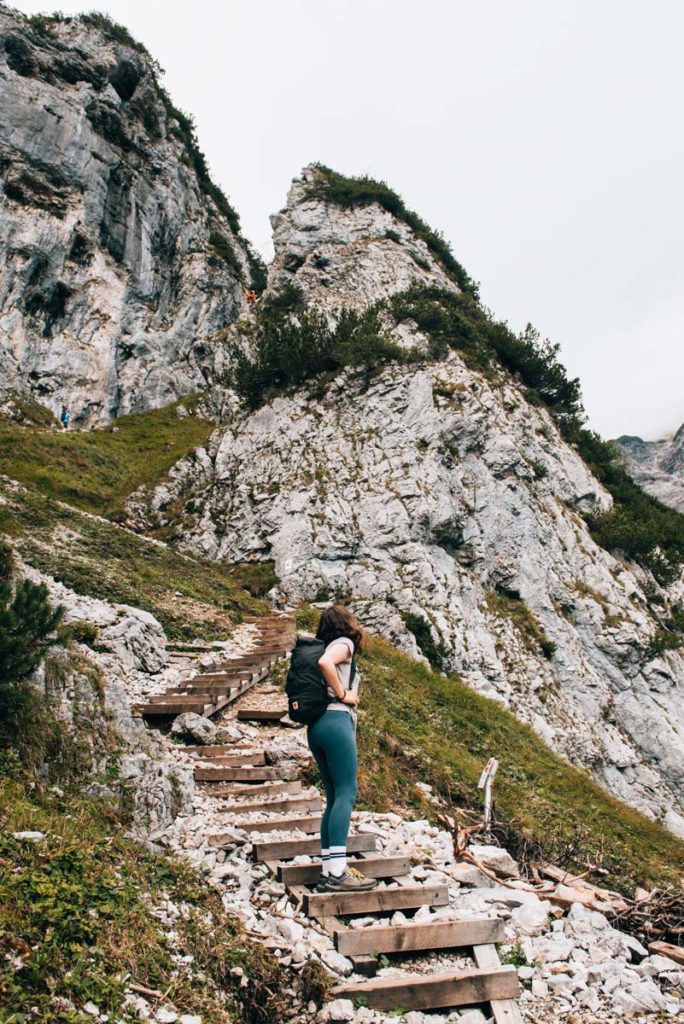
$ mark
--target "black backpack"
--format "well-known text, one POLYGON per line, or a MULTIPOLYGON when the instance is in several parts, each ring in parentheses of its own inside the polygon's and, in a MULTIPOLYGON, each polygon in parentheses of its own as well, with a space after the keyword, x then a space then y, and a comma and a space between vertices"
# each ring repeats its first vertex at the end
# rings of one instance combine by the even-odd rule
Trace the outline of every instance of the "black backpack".
MULTIPOLYGON (((290 665, 285 688, 288 699, 288 715, 293 721, 309 725, 314 724, 323 714, 333 699, 328 696, 327 686, 320 669, 318 663, 327 645, 324 641, 307 637, 299 637, 291 653, 290 665)), ((355 662, 352 655, 350 681, 355 678, 355 662)))

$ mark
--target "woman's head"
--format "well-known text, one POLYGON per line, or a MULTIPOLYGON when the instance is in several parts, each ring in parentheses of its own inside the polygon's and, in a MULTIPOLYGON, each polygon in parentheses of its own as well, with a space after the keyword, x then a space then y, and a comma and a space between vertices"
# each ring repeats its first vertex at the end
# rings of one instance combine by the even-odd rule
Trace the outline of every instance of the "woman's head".
POLYGON ((333 605, 323 611, 320 618, 316 634, 316 638, 327 643, 345 636, 352 640, 357 654, 362 652, 364 637, 363 629, 354 615, 345 607, 341 605, 333 605))

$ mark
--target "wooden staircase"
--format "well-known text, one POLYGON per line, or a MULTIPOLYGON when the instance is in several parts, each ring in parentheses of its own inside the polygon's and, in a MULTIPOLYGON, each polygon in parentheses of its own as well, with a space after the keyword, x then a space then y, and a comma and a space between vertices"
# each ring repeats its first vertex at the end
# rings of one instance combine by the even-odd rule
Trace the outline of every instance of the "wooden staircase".
MULTIPOLYGON (((185 747, 195 761, 194 775, 206 794, 226 800, 216 818, 231 831, 211 833, 206 839, 213 848, 234 848, 238 828, 249 839, 254 860, 266 864, 297 906, 330 935, 337 951, 349 959, 363 980, 344 981, 334 987, 329 998, 347 998, 376 1009, 430 1010, 487 1004, 497 1024, 523 1024, 518 1005, 519 983, 515 966, 501 965, 495 944, 504 939, 503 922, 497 917, 391 924, 389 916, 398 910, 409 915, 423 907, 435 908, 449 905, 448 886, 412 880, 409 855, 380 856, 374 835, 352 832, 347 843, 352 867, 384 884, 367 892, 315 892, 320 873, 320 860, 307 864, 293 863, 297 855, 320 855, 320 814, 323 804, 320 793, 291 776, 269 756, 268 745, 255 749, 229 744, 185 747), (376 978, 379 956, 393 958, 401 965, 413 956, 436 950, 470 951, 473 965, 432 973, 405 972, 398 976, 376 978), (376 917, 376 924, 356 929, 350 924, 357 915, 376 917), (280 831, 299 834, 274 838, 270 833, 280 831), (252 821, 253 812, 263 812, 263 821, 252 821)), ((185 685, 148 702, 140 711, 147 717, 172 716, 189 709, 212 715, 263 678, 274 663, 291 649, 296 634, 293 620, 282 615, 259 621, 259 650, 223 665, 218 671, 197 675, 185 685)), ((281 707, 239 709, 237 719, 276 724, 284 717, 281 707)))
MULTIPOLYGON (((138 714, 148 718, 166 719, 177 716, 185 712, 194 712, 209 718, 237 699, 264 678, 279 659, 287 655, 293 646, 296 633, 294 620, 288 616, 275 614, 271 616, 246 620, 255 622, 257 634, 254 650, 233 659, 227 659, 210 672, 200 672, 180 686, 172 687, 162 694, 151 696, 146 704, 140 705, 135 709, 138 714)), ((188 653, 216 653, 214 648, 188 644, 170 645, 172 650, 188 653)))

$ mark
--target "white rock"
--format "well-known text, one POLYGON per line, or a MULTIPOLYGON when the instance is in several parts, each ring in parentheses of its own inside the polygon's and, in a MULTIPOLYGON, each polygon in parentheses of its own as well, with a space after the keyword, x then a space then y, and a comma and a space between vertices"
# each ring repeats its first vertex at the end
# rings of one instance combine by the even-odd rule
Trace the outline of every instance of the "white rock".
POLYGON ((198 744, 212 744, 216 737, 217 728, 211 720, 201 715, 191 712, 186 712, 176 717, 171 728, 171 734, 177 736, 188 736, 198 744))
POLYGON ((469 852, 487 868, 505 877, 519 877, 519 870, 517 864, 508 852, 496 846, 479 845, 469 846, 469 852))
POLYGON ((336 1022, 341 1022, 352 1021, 354 1018, 354 1006, 352 1001, 348 999, 337 999, 325 1004, 318 1015, 318 1020, 322 1022, 329 1022, 329 1024, 336 1024, 336 1022))
POLYGON ((21 831, 12 833, 13 837, 18 840, 27 841, 35 843, 39 843, 44 841, 46 837, 44 833, 39 831, 21 831))
POLYGON ((353 966, 351 961, 333 949, 329 948, 324 950, 320 955, 323 963, 336 973, 344 976, 352 974, 353 966))
POLYGON ((99 1007, 91 1001, 87 1001, 83 1006, 83 1010, 90 1015, 95 1016, 99 1016, 100 1012, 99 1007))
POLYGON ((162 1024, 174 1024, 178 1019, 178 1013, 173 1009, 166 1007, 159 1007, 156 1011, 154 1020, 162 1024))

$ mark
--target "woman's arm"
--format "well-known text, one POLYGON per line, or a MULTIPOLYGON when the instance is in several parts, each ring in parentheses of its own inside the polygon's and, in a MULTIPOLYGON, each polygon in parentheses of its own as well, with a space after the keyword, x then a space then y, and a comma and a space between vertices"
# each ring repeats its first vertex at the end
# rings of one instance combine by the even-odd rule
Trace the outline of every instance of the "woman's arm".
POLYGON ((329 687, 335 693, 339 700, 352 705, 358 704, 358 695, 344 689, 339 679, 336 666, 350 659, 351 652, 349 646, 344 642, 334 643, 330 649, 326 651, 318 661, 318 665, 325 680, 329 687))

